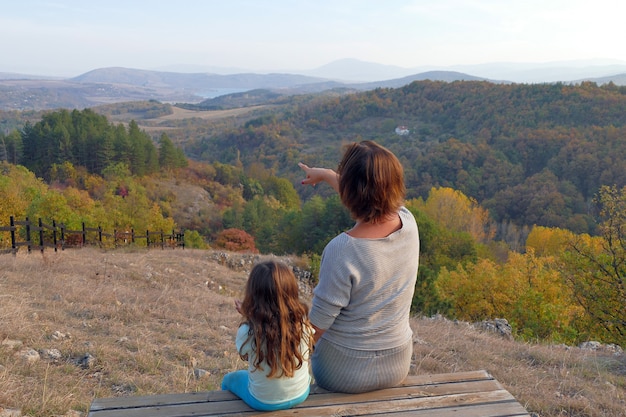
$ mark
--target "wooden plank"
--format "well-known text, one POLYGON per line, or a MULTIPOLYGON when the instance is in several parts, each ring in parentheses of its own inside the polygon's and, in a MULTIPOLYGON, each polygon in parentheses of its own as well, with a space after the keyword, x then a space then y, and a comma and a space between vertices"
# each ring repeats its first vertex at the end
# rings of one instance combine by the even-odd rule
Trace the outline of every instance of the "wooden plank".
POLYGON ((227 391, 217 391, 132 397, 106 398, 93 400, 88 417, 110 417, 117 416, 134 417, 243 416, 289 416, 308 417, 328 415, 337 416, 390 416, 399 417, 416 415, 445 417, 452 416, 474 417, 529 416, 527 412, 502 385, 484 370, 446 374, 412 375, 397 387, 361 394, 345 394, 329 392, 313 385, 309 398, 303 403, 289 410, 283 410, 269 413, 256 411, 250 408, 233 394, 227 391))
MULTIPOLYGON (((127 417, 165 417, 214 416, 257 416, 261 415, 278 417, 293 416, 305 417, 328 416, 374 416, 402 412, 425 410, 439 409, 454 408, 464 410, 463 417, 466 411, 473 407, 491 403, 501 403, 508 407, 515 401, 506 390, 485 392, 447 395, 435 397, 421 397, 390 401, 368 401, 352 403, 346 402, 339 404, 322 404, 315 406, 306 403, 288 410, 269 412, 260 412, 253 410, 240 401, 211 402, 125 409, 123 415, 127 417)), ((106 417, 119 416, 121 410, 107 410, 90 416, 106 417)), ((518 412, 525 412, 518 403, 517 415, 525 415, 518 412)), ((511 415, 507 411, 496 415, 511 415)))
POLYGON ((528 412, 516 401, 510 401, 506 402, 491 403, 467 406, 462 406, 439 408, 434 408, 418 410, 412 410, 400 412, 395 412, 391 414, 376 414, 376 417, 435 417, 504 417, 529 417, 528 412))
MULTIPOLYGON (((472 392, 467 389, 479 390, 500 389, 501 385, 485 372, 475 372, 463 373, 452 377, 438 374, 430 375, 409 376, 404 382, 397 387, 381 390, 375 392, 376 398, 389 400, 406 396, 414 395, 424 388, 424 395, 434 395, 444 391, 449 393, 472 392), (481 378, 483 383, 472 388, 468 388, 463 385, 451 385, 456 384, 465 384, 475 382, 481 382, 481 378)), ((127 397, 120 397, 96 399, 92 402, 91 410, 97 410, 107 408, 126 408, 155 405, 178 404, 201 401, 221 401, 237 399, 235 395, 227 391, 204 392, 127 397)), ((348 398, 352 401, 369 400, 374 393, 352 394, 346 397, 346 394, 329 392, 318 387, 314 386, 307 402, 328 402, 336 399, 348 398)))
POLYGON ((432 397, 421 397, 401 399, 390 401, 375 401, 352 403, 321 405, 317 407, 296 408, 282 411, 275 416, 296 415, 302 417, 309 417, 326 415, 341 416, 374 416, 394 413, 427 409, 429 410, 450 407, 458 407, 462 405, 466 408, 473 406, 481 405, 485 403, 515 401, 510 394, 504 390, 486 392, 454 394, 432 397))
POLYGON ((127 408, 171 404, 180 404, 196 402, 219 401, 238 400, 238 397, 233 394, 229 391, 210 391, 206 392, 197 392, 177 394, 165 394, 144 396, 124 397, 100 398, 92 401, 91 410, 98 410, 110 408, 127 408))
POLYGON ((502 389, 492 381, 475 381, 473 382, 460 382, 448 384, 441 384, 418 386, 406 386, 393 388, 367 393, 345 395, 347 394, 332 393, 318 394, 310 395, 306 402, 306 406, 315 406, 319 404, 331 404, 338 405, 364 402, 395 401, 408 398, 425 397, 436 397, 436 396, 483 392, 488 391, 498 391, 502 389))

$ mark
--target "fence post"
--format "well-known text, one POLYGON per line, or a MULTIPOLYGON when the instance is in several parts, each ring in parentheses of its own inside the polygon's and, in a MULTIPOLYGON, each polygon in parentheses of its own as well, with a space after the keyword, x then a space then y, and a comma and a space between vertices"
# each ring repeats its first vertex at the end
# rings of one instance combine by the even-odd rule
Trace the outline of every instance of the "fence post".
POLYGON ((164 234, 162 229, 160 235, 161 241, 161 245, 163 251, 164 248, 164 234))
POLYGON ((61 236, 61 249, 64 250, 65 246, 65 224, 63 223, 62 222, 60 226, 61 236))
POLYGON ((149 230, 146 230, 146 238, 147 246, 149 249, 150 245, 150 239, 149 230))
POLYGON ((135 244, 133 243, 135 243, 135 239, 134 228, 131 228, 131 243, 135 244))
POLYGON ((99 243, 101 247, 102 245, 102 229, 100 225, 98 227, 99 243))
POLYGON ((81 247, 85 247, 83 246, 87 243, 86 240, 86 229, 85 222, 82 222, 82 238, 81 247))
POLYGON ((44 250, 44 238, 43 227, 43 223, 41 218, 38 219, 39 233, 39 240, 40 250, 43 254, 44 250))
POLYGON ((13 216, 10 216, 10 226, 11 244, 13 251, 14 256, 17 252, 17 248, 15 232, 15 221, 13 216))
POLYGON ((26 217, 25 220, 26 233, 27 245, 27 250, 30 254, 31 250, 31 243, 30 226, 30 222, 28 217, 26 217))
POLYGON ((53 231, 53 239, 54 251, 57 252, 57 230, 56 221, 54 220, 52 221, 53 231))

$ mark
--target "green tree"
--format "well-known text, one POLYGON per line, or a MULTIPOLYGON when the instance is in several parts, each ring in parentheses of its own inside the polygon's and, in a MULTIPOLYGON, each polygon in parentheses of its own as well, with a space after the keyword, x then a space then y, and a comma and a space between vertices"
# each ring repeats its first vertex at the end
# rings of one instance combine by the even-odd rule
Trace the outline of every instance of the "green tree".
POLYGON ((14 164, 18 164, 22 157, 22 151, 23 147, 22 140, 22 136, 18 130, 14 130, 4 137, 4 141, 6 149, 7 162, 14 164))
POLYGON ((132 173, 139 176, 144 176, 147 172, 146 162, 148 157, 146 153, 147 149, 145 141, 146 141, 145 135, 139 128, 136 122, 133 120, 129 123, 128 130, 128 136, 130 148, 130 168, 132 173))
POLYGON ((300 208, 300 199, 295 189, 290 181, 285 178, 282 178, 274 176, 270 176, 262 182, 266 194, 272 196, 278 200, 283 207, 289 210, 300 208))
POLYGON ((0 162, 4 162, 8 161, 8 155, 7 148, 5 140, 4 135, 0 134, 0 162))
POLYGON ((162 169, 174 169, 177 165, 177 156, 175 147, 173 143, 167 134, 163 133, 160 138, 159 143, 159 164, 162 169))

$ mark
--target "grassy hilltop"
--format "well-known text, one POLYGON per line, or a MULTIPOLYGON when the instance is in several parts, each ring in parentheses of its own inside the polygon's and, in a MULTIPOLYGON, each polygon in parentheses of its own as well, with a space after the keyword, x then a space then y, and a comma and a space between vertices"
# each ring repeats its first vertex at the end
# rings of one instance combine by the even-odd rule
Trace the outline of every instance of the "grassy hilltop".
MULTIPOLYGON (((0 255, 0 413, 20 410, 22 415, 45 416, 61 415, 72 416, 85 415, 92 398, 125 395, 142 395, 219 389, 221 378, 227 372, 245 367, 234 349, 234 335, 240 319, 233 306, 233 298, 241 296, 244 283, 255 256, 202 250, 127 249, 111 251, 84 248, 59 252, 0 255)), ((626 408, 626 356, 603 348, 595 350, 517 342, 480 330, 469 324, 441 319, 413 317, 412 324, 415 335, 413 373, 436 373, 483 369, 495 376, 529 411, 539 416, 623 416, 626 408)), ((299 267, 299 258, 282 257, 286 262, 299 267)))

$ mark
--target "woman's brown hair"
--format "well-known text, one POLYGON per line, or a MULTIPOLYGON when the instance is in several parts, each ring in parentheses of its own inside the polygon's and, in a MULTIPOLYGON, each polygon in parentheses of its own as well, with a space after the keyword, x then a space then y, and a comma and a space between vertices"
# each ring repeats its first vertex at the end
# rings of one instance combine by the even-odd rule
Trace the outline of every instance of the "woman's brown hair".
POLYGON ((312 340, 306 328, 310 328, 307 305, 300 300, 298 284, 292 270, 285 264, 273 261, 268 261, 254 265, 248 279, 244 297, 241 307, 241 311, 250 328, 249 338, 252 339, 252 346, 256 353, 255 369, 260 369, 260 365, 265 359, 270 369, 267 377, 293 376, 295 371, 303 366, 305 353, 300 350, 301 342, 304 338, 310 352, 312 340))
POLYGON ((372 141, 364 141, 347 145, 344 154, 337 171, 339 178, 339 192, 343 203, 348 209, 355 220, 374 223, 380 222, 390 215, 398 211, 404 202, 405 190, 403 167, 395 155, 384 147, 372 141))

